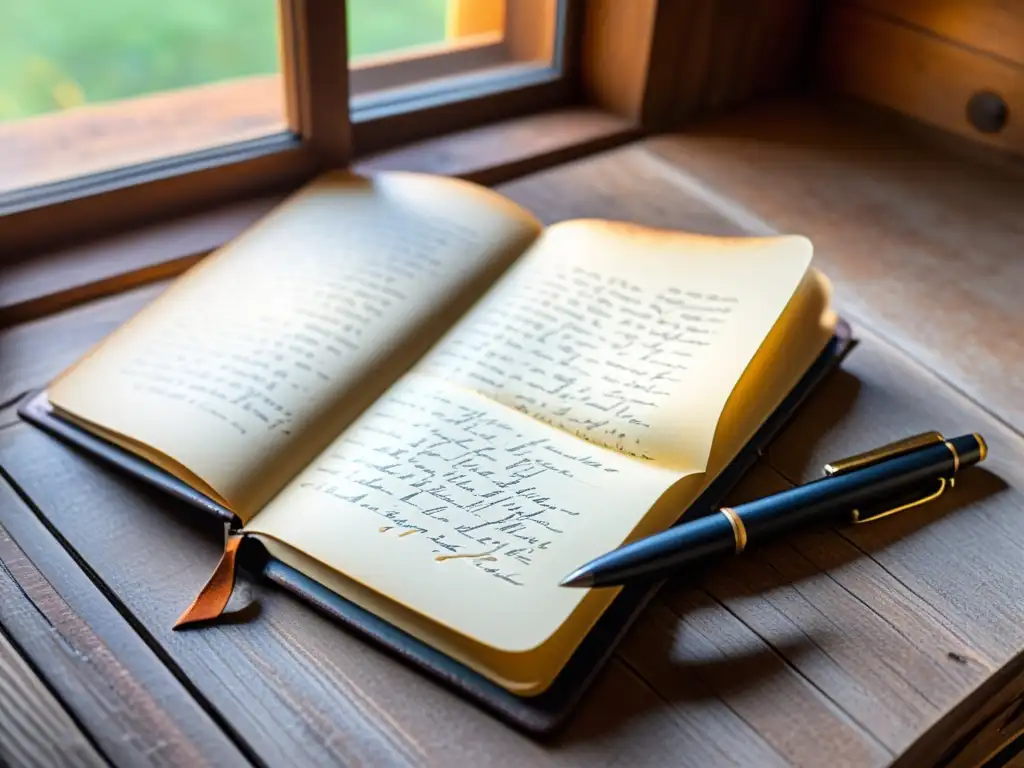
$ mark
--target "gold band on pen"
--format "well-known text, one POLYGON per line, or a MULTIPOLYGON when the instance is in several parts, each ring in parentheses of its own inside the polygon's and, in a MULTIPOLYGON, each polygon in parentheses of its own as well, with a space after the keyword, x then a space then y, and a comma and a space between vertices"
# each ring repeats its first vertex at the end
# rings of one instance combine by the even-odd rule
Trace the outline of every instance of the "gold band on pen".
POLYGON ((986 441, 977 433, 973 433, 973 436, 978 444, 979 450, 979 463, 985 460, 988 451, 986 441))
POLYGON ((726 507, 719 509, 729 522, 733 530, 736 546, 735 550, 737 554, 741 553, 745 548, 747 541, 747 532, 744 523, 737 513, 732 508, 726 507))
POLYGON ((947 440, 944 441, 945 446, 949 449, 953 456, 954 463, 953 470, 953 474, 956 474, 959 468, 960 463, 960 459, 958 453, 953 445, 947 440))

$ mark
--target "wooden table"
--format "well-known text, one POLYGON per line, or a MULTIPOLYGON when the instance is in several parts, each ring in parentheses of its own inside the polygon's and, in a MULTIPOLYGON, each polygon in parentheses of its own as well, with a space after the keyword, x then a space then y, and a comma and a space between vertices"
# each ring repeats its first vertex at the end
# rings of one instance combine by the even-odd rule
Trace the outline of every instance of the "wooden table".
MULTIPOLYGON (((9 403, 0 414, 0 761, 37 757, 37 765, 522 765, 866 766, 979 765, 1024 728, 1024 187, 1020 174, 909 136, 880 138, 876 126, 816 108, 785 105, 735 115, 680 135, 653 138, 506 183, 501 190, 551 220, 595 215, 718 234, 797 231, 815 240, 818 264, 834 279, 838 303, 861 343, 734 493, 737 501, 816 476, 825 461, 923 430, 982 433, 991 446, 989 460, 933 505, 868 525, 801 536, 719 567, 700 583, 671 583, 634 628, 564 734, 543 744, 521 736, 285 595, 265 585, 243 583, 242 597, 256 598, 243 621, 198 632, 171 632, 184 596, 195 594, 218 558, 220 532, 182 506, 115 475, 19 421, 9 403)), ((163 289, 156 283, 0 332, 0 403, 46 381, 163 289)))

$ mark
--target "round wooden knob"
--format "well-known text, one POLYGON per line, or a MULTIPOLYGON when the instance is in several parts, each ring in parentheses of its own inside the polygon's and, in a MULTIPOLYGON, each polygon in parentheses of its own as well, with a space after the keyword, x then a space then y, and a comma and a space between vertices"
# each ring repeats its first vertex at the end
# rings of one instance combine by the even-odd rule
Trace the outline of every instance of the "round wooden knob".
POLYGON ((973 94, 967 105, 967 116, 972 125, 979 131, 987 133, 996 133, 1003 129, 1008 121, 1009 113, 1009 107, 1000 95, 992 92, 984 91, 973 94))

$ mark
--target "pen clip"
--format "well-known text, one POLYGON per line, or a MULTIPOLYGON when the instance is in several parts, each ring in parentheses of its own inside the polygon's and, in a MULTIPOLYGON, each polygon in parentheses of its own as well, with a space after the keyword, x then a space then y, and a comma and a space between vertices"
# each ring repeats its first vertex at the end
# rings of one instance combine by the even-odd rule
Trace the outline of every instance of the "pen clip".
POLYGON ((945 438, 937 431, 929 431, 900 440, 853 456, 828 463, 824 467, 824 471, 827 476, 836 476, 856 469, 860 469, 894 457, 906 454, 927 447, 945 442, 945 438))
MULTIPOLYGON (((860 469, 900 455, 945 442, 945 438, 938 431, 928 431, 850 457, 826 464, 823 470, 827 476, 837 476, 856 469, 860 469)), ((938 498, 948 487, 952 487, 954 481, 940 476, 937 489, 930 491, 919 497, 910 499, 893 507, 879 510, 878 512, 856 509, 852 513, 852 520, 855 524, 874 521, 926 503, 938 498)))
POLYGON ((875 512, 869 510, 853 509, 851 517, 854 524, 864 523, 874 521, 923 504, 937 499, 948 487, 952 487, 954 481, 941 476, 938 480, 938 488, 924 496, 907 502, 894 507, 875 512))

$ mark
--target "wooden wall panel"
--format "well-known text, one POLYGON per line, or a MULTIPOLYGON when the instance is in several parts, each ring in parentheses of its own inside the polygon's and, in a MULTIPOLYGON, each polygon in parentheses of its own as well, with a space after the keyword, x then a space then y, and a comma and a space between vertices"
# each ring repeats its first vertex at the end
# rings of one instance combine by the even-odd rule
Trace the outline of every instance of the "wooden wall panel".
POLYGON ((957 43, 1024 65, 1024 4, 1019 0, 855 0, 859 6, 895 20, 930 32, 957 43))
POLYGON ((639 120, 642 111, 655 17, 658 5, 658 0, 633 0, 627 5, 615 0, 593 0, 587 4, 584 22, 584 42, 581 61, 583 85, 587 101, 632 120, 639 120))
POLYGON ((816 3, 809 0, 629 0, 594 0, 587 4, 583 58, 583 82, 587 99, 638 123, 651 132, 675 129, 695 116, 719 110, 772 91, 786 88, 797 78, 816 3))
POLYGON ((838 2, 830 10, 822 31, 820 53, 825 88, 892 109, 912 118, 1014 154, 1024 153, 1024 62, 1024 3, 1002 3, 995 0, 979 0, 970 3, 947 0, 872 0, 868 3, 838 2), (1002 101, 993 105, 1006 116, 983 130, 969 116, 969 103, 978 93, 988 93, 1002 101), (874 9, 887 7, 885 14, 874 9))

